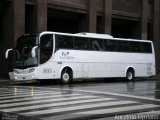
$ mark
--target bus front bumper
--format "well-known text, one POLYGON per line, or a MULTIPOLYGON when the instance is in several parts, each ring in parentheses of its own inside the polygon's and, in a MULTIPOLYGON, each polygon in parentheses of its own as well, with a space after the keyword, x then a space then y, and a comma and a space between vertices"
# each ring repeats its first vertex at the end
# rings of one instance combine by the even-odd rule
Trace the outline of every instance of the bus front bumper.
POLYGON ((36 75, 35 75, 33 71, 33 73, 23 74, 17 74, 13 72, 10 72, 9 75, 11 80, 16 81, 24 81, 33 80, 37 79, 36 75))

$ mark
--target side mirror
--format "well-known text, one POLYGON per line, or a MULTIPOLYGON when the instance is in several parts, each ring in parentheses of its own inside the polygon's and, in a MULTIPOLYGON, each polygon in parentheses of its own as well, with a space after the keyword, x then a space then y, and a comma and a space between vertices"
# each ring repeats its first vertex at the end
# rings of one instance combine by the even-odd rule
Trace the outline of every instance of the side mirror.
POLYGON ((5 54, 5 58, 8 59, 8 56, 9 52, 13 50, 14 49, 7 49, 5 54))
POLYGON ((32 57, 36 57, 36 50, 38 47, 39 46, 34 46, 36 47, 33 47, 31 51, 31 55, 32 57))

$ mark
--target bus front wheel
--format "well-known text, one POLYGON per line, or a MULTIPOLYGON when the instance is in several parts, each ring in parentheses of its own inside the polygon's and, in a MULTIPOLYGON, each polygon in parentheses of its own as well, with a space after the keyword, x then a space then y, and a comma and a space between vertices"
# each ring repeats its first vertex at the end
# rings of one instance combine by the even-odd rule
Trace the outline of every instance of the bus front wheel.
POLYGON ((126 80, 129 81, 133 81, 134 79, 134 70, 132 69, 128 69, 126 75, 126 80))
POLYGON ((73 78, 72 75, 72 71, 66 68, 66 69, 63 70, 61 74, 61 83, 63 84, 67 84, 71 83, 73 78))

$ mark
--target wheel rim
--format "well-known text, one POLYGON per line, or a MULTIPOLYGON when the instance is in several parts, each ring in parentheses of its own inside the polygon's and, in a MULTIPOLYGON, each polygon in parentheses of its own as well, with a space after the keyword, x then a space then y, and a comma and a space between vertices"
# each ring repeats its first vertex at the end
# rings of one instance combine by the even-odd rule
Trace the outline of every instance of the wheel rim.
POLYGON ((132 72, 128 72, 127 75, 128 80, 132 80, 133 79, 133 75, 132 72))
POLYGON ((63 82, 65 83, 69 82, 70 77, 68 73, 64 73, 62 76, 63 82))

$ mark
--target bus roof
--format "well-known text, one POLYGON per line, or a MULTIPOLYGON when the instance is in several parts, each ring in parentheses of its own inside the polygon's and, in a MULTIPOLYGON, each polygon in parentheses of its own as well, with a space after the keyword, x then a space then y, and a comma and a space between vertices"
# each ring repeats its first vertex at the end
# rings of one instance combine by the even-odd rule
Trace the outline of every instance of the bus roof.
POLYGON ((104 34, 94 33, 89 33, 85 32, 73 34, 72 33, 68 33, 56 32, 45 31, 41 33, 43 34, 47 34, 48 33, 53 34, 64 35, 73 36, 84 37, 99 38, 107 39, 118 40, 130 41, 145 42, 153 42, 151 40, 147 40, 135 39, 127 38, 129 39, 125 38, 115 38, 112 36, 108 34, 104 34))
POLYGON ((93 33, 81 32, 83 33, 77 33, 75 34, 85 36, 92 37, 105 38, 112 38, 114 37, 108 34, 105 34, 93 33))

